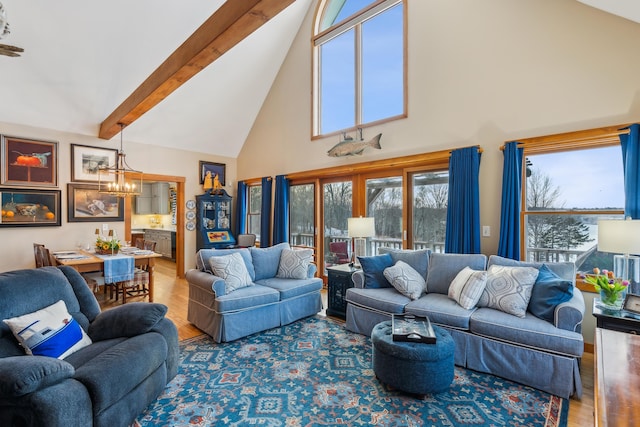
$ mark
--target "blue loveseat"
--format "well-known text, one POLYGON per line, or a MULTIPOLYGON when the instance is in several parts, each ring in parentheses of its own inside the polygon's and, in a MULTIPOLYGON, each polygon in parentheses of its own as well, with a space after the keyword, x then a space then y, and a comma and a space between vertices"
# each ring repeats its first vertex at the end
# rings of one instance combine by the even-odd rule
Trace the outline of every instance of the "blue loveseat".
POLYGON ((346 326, 349 330, 369 336, 375 324, 390 318, 392 314, 410 314, 429 317, 432 322, 448 329, 455 341, 455 364, 481 372, 489 373, 521 383, 566 398, 573 396, 580 397, 582 392, 579 364, 584 346, 581 328, 585 307, 583 297, 579 289, 575 288, 575 265, 570 262, 546 264, 546 268, 565 281, 571 281, 572 295, 567 295, 568 300, 547 309, 548 319, 538 318, 530 312, 530 306, 522 318, 494 308, 475 306, 467 309, 448 296, 450 284, 465 267, 482 272, 492 266, 531 267, 542 271, 543 265, 539 263, 526 263, 495 256, 487 257, 481 254, 460 255, 431 253, 427 251, 390 251, 394 262, 403 260, 426 279, 426 293, 413 300, 390 286, 371 288, 367 286, 365 274, 360 270, 352 275, 355 286, 346 292, 347 310, 346 326))
POLYGON ((304 270, 297 278, 291 278, 286 274, 282 274, 286 256, 296 252, 286 242, 265 248, 207 249, 199 250, 196 257, 197 268, 189 270, 186 274, 189 287, 188 320, 213 338, 217 342, 227 342, 262 331, 291 323, 302 318, 316 314, 322 309, 322 301, 320 292, 323 286, 322 279, 314 277, 317 267, 311 262, 298 266, 304 270), (229 281, 214 274, 211 264, 214 257, 227 257, 235 253, 239 254, 249 276, 241 288, 229 289, 229 281))
MULTIPOLYGON (((74 326, 77 333, 82 329, 92 342, 62 359, 39 354, 35 345, 31 350, 35 355, 25 355, 25 348, 30 348, 28 339, 22 348, 6 322, 0 322, 0 426, 21 426, 74 427, 100 426, 109 427, 128 426, 162 392, 166 385, 176 374, 179 361, 178 335, 175 325, 164 317, 167 307, 161 304, 145 303, 132 303, 101 312, 95 297, 80 274, 70 267, 45 267, 36 269, 19 270, 0 274, 0 319, 10 321, 19 317, 33 316, 53 305, 59 306, 62 300, 66 308, 64 320, 60 324, 74 326)), ((49 338, 62 335, 63 326, 52 334, 44 332, 49 338)), ((41 319, 31 325, 43 324, 41 319)), ((40 334, 42 329, 33 327, 40 334)))

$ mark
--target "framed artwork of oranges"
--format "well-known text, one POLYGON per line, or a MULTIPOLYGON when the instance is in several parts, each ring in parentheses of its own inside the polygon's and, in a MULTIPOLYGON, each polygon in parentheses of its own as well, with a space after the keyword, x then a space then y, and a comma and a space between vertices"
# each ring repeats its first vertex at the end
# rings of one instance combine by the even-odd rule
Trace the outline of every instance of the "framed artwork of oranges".
POLYGON ((39 187, 58 187, 58 142, 42 141, 1 135, 1 143, 2 160, 0 169, 3 175, 0 184, 39 187))
POLYGON ((42 190, 11 188, 0 188, 0 203, 2 209, 0 219, 0 227, 39 226, 61 226, 61 190, 42 190))

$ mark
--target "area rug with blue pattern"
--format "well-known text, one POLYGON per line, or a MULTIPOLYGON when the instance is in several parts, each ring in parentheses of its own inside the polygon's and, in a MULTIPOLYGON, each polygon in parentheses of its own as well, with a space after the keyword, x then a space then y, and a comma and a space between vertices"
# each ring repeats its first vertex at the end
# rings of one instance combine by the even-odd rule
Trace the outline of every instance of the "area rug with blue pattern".
POLYGON ((455 367, 455 378, 448 391, 419 398, 389 389, 377 380, 372 369, 372 352, 369 338, 346 330, 343 324, 321 316, 316 316, 229 343, 217 344, 205 335, 180 342, 181 361, 178 373, 155 402, 136 420, 136 426, 265 426, 269 427, 350 426, 528 426, 566 427, 569 402, 565 399, 490 375, 455 367))

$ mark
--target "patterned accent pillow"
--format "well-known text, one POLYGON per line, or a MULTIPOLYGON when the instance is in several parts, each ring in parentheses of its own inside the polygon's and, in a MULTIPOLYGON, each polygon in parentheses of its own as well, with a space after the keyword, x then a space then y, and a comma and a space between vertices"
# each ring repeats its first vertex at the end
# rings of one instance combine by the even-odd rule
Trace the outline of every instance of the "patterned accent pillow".
POLYGON ((213 256, 209 258, 209 261, 213 274, 225 280, 225 293, 230 293, 235 290, 253 285, 251 277, 240 254, 236 252, 229 255, 221 256, 213 256))
POLYGON ((12 318, 3 320, 9 327, 27 354, 32 355, 46 356, 63 359, 82 348, 92 344, 92 341, 75 319, 69 314, 65 303, 61 300, 54 304, 35 312, 12 318))
POLYGON ((523 318, 525 315, 529 302, 534 284, 538 275, 538 269, 531 267, 513 267, 493 265, 487 270, 487 284, 476 306, 493 308, 523 318))
POLYGON ((307 278, 309 265, 313 255, 313 249, 300 249, 296 250, 290 249, 283 249, 280 258, 278 270, 276 277, 280 278, 297 279, 303 279, 307 278))
POLYGON ((474 270, 469 267, 466 267, 460 271, 451 283, 448 293, 448 297, 456 301, 459 305, 468 310, 474 308, 478 302, 486 286, 487 280, 487 272, 483 270, 479 271, 474 270))
POLYGON ((413 300, 418 299, 426 289, 426 283, 424 277, 408 264, 402 261, 398 261, 395 265, 384 269, 383 274, 388 281, 397 291, 413 300))

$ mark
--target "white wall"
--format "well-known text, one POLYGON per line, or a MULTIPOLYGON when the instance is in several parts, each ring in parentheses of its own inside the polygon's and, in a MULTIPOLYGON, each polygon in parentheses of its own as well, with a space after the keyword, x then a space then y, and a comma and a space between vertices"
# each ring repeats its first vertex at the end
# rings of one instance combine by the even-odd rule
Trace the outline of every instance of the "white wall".
MULTIPOLYGON (((586 6, 573 0, 430 0, 408 0, 408 118, 365 129, 365 139, 382 132, 382 151, 366 150, 362 157, 330 158, 325 152, 338 142, 338 137, 311 141, 311 63, 310 42, 314 4, 296 38, 238 159, 238 178, 243 179, 302 171, 478 144, 483 148, 480 173, 481 193, 481 224, 491 226, 492 236, 482 240, 482 251, 491 255, 497 251, 500 214, 501 175, 503 156, 498 146, 510 140, 617 124, 640 120, 640 57, 637 53, 640 42, 640 25, 586 6)), ((589 318, 585 334, 586 341, 593 341, 593 324, 589 318)), ((586 311, 591 312, 589 297, 586 311)))
MULTIPOLYGON (((67 185, 71 178, 71 157, 70 144, 77 144, 119 149, 119 135, 108 141, 98 138, 0 122, 0 134, 58 142, 58 187, 62 192, 62 227, 0 227, 0 272, 23 268, 31 268, 35 266, 32 243, 42 243, 52 250, 75 249, 77 242, 93 242, 95 228, 107 223, 120 236, 124 236, 124 222, 109 222, 67 223, 67 185)), ((227 176, 225 189, 232 195, 236 186, 236 159, 161 147, 137 143, 127 142, 125 130, 123 146, 129 165, 146 173, 185 177, 185 200, 195 199, 195 195, 204 193, 199 182, 199 160, 225 163, 227 176)), ((184 230, 185 242, 185 269, 193 268, 195 264, 196 240, 195 232, 184 230)))

